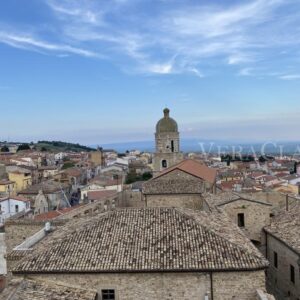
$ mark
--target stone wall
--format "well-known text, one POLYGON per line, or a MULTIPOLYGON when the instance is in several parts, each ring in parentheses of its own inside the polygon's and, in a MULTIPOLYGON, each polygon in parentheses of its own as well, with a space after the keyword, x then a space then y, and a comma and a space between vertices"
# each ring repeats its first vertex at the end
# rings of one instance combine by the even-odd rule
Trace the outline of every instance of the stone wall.
POLYGON ((35 222, 32 220, 27 220, 21 221, 15 220, 17 221, 9 221, 5 223, 5 238, 6 242, 7 252, 9 252, 15 247, 20 244, 26 239, 34 234, 40 230, 44 227, 44 223, 42 222, 35 222))
POLYGON ((263 228, 270 224, 270 216, 272 207, 267 205, 257 203, 244 200, 240 199, 242 200, 235 201, 221 206, 225 211, 232 221, 237 225, 238 219, 238 214, 243 212, 245 219, 245 227, 241 228, 245 233, 249 239, 262 243, 263 228))
POLYGON ((145 205, 144 197, 143 196, 141 192, 139 191, 123 190, 122 192, 118 194, 117 202, 117 206, 120 207, 144 207, 145 205))
MULTIPOLYGON (((210 273, 183 273, 137 273, 95 274, 76 274, 30 275, 42 279, 55 280, 66 283, 70 283, 77 282, 78 286, 95 289, 101 294, 101 289, 116 289, 116 300, 129 300, 136 299, 151 300, 155 299, 166 300, 204 300, 205 295, 209 294, 209 299, 212 299, 210 295, 211 288, 210 273)), ((219 273, 214 273, 212 277, 213 278, 214 300, 256 300, 256 289, 264 289, 264 271, 255 271, 257 272, 219 273)))
POLYGON ((251 300, 256 299, 256 289, 265 289, 265 275, 264 271, 254 271, 252 272, 235 272, 217 273, 213 273, 213 278, 214 300, 251 300))
POLYGON ((201 194, 170 194, 172 195, 164 194, 160 195, 145 195, 145 200, 147 208, 148 207, 178 207, 194 209, 199 210, 203 208, 203 200, 201 194))
POLYGON ((300 268, 299 264, 300 260, 300 255, 298 255, 289 248, 269 234, 267 234, 267 257, 270 262, 270 266, 267 272, 267 285, 271 293, 273 293, 276 297, 276 299, 281 300, 286 299, 290 295, 289 300, 296 300, 300 299, 300 268), (290 265, 293 265, 295 269, 295 284, 291 282, 290 277, 290 265), (274 250, 277 254, 278 260, 278 267, 276 268, 274 264, 274 250))
POLYGON ((273 208, 272 209, 273 214, 277 214, 280 209, 286 208, 286 207, 288 203, 288 207, 293 207, 296 203, 300 201, 299 199, 297 200, 294 196, 290 195, 289 194, 287 198, 287 195, 279 192, 273 191, 269 191, 271 192, 263 192, 253 193, 252 196, 258 200, 262 200, 272 204, 273 208))

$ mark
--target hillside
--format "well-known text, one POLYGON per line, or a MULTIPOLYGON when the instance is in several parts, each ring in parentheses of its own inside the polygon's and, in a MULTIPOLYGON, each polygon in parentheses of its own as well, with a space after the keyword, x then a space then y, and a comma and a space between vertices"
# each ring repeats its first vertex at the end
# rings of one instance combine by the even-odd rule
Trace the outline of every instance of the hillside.
POLYGON ((60 141, 38 141, 35 145, 36 149, 42 151, 50 151, 55 152, 71 151, 76 152, 87 151, 87 152, 95 150, 94 148, 81 145, 77 143, 78 144, 73 143, 69 143, 60 141))

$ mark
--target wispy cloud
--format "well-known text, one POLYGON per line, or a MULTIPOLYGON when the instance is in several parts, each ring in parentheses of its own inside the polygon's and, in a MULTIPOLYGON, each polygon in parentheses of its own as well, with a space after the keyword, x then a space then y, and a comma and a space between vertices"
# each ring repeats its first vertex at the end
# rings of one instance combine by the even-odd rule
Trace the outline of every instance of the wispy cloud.
POLYGON ((279 77, 280 79, 285 80, 300 80, 300 74, 289 74, 287 75, 283 75, 279 77))
POLYGON ((0 32, 0 42, 4 43, 13 47, 18 48, 30 50, 43 51, 47 51, 60 53, 64 52, 65 53, 70 53, 84 56, 89 57, 101 57, 97 53, 84 49, 62 44, 55 44, 39 40, 27 34, 25 35, 21 35, 12 33, 4 32, 0 32))
POLYGON ((48 8, 56 18, 55 29, 60 33, 55 43, 49 40, 46 32, 40 32, 36 35, 32 35, 0 33, 0 41, 15 47, 36 50, 45 50, 51 52, 60 52, 59 55, 74 54, 90 57, 97 57, 102 55, 109 58, 123 69, 130 69, 139 72, 158 74, 191 73, 201 78, 205 75, 203 65, 210 61, 209 66, 213 68, 234 68, 240 65, 244 66, 239 75, 249 75, 249 70, 258 62, 267 68, 271 57, 279 52, 282 60, 286 55, 284 49, 298 48, 300 44, 299 14, 300 4, 293 0, 249 0, 232 4, 196 4, 189 1, 183 2, 176 0, 176 4, 166 1, 161 6, 161 1, 152 1, 151 5, 156 6, 155 14, 150 12, 146 5, 147 1, 127 0, 112 0, 108 2, 95 0, 86 1, 56 0, 46 0, 48 8), (281 14, 282 9, 289 8, 289 13, 281 14))

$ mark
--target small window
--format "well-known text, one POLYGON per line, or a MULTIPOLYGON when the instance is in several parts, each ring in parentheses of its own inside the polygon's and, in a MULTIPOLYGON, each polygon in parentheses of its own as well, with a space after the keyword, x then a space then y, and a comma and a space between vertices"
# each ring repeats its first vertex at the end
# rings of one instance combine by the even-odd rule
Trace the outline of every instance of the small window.
POLYGON ((16 213, 19 212, 19 205, 15 205, 15 211, 16 213))
POLYGON ((295 283, 295 270, 294 266, 290 265, 290 281, 293 283, 295 283))
POLYGON ((166 160, 162 160, 162 168, 167 168, 167 161, 166 160))
POLYGON ((238 216, 238 226, 241 227, 245 227, 245 222, 244 213, 239 213, 238 216))
POLYGON ((175 141, 171 140, 171 151, 174 152, 174 142, 175 141))
POLYGON ((105 289, 107 290, 102 290, 102 300, 115 300, 115 290, 113 289, 105 289))
POLYGON ((273 255, 273 259, 274 267, 277 268, 278 268, 278 256, 277 252, 274 251, 273 255))

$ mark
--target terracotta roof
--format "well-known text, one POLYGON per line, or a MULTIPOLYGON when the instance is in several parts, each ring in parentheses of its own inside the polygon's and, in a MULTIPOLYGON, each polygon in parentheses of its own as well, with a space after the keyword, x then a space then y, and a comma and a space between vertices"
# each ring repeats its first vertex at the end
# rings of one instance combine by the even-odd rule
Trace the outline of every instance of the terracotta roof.
POLYGON ((45 220, 49 220, 54 219, 62 215, 66 214, 71 211, 77 208, 82 205, 75 205, 77 206, 67 207, 59 210, 55 210, 49 211, 45 213, 36 215, 34 218, 36 220, 42 221, 45 220))
POLYGON ((97 293, 96 291, 79 288, 78 286, 67 285, 60 283, 48 281, 25 279, 27 280, 18 280, 14 279, 9 285, 8 287, 10 294, 7 299, 14 300, 78 300, 95 300, 97 293))
POLYGON ((220 271, 255 270, 264 269, 269 265, 260 253, 243 234, 224 214, 219 212, 209 213, 185 209, 167 208, 146 208, 136 209, 122 209, 105 213, 83 221, 74 225, 71 221, 48 237, 48 241, 40 249, 37 247, 32 254, 22 260, 14 268, 13 273, 25 274, 38 273, 76 273, 80 272, 93 273, 116 272, 139 272, 220 271))
POLYGON ((264 228, 264 230, 277 238, 290 247, 296 252, 300 255, 300 203, 298 203, 288 211, 283 211, 275 217, 270 225, 264 228))
POLYGON ((157 178, 176 169, 178 169, 210 183, 214 183, 216 179, 217 171, 216 169, 210 168, 208 167, 204 164, 200 162, 190 159, 186 159, 176 165, 173 166, 159 173, 155 178, 157 178))

